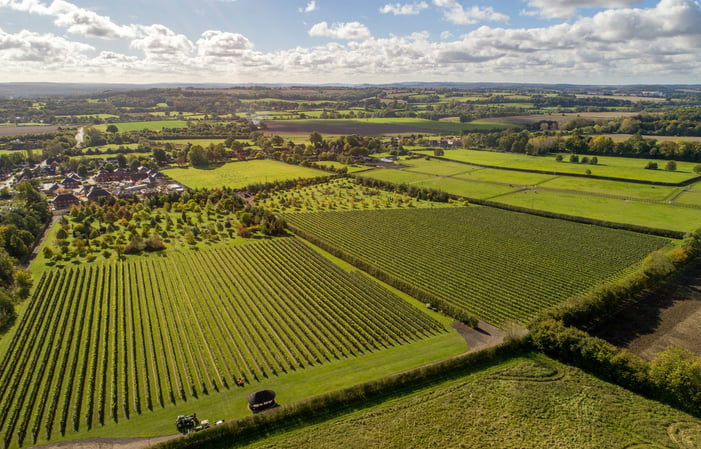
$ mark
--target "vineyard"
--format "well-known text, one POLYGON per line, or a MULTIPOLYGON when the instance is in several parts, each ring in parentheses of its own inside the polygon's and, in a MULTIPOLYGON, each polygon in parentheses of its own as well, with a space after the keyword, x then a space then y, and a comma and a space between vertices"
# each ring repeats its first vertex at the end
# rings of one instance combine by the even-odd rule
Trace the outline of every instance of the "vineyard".
POLYGON ((317 365, 407 343, 446 331, 441 324, 359 272, 346 272, 294 237, 259 242, 212 250, 49 271, 45 272, 2 360, 0 375, 0 430, 5 448, 15 443, 22 445, 119 420, 157 408, 235 387, 235 380, 242 377, 248 383, 317 365))
POLYGON ((650 253, 668 244, 668 240, 651 236, 482 207, 321 212, 285 214, 285 219, 297 233, 391 283, 424 300, 436 299, 462 308, 482 319, 497 325, 509 320, 525 322, 540 311, 606 280, 616 277, 650 253))

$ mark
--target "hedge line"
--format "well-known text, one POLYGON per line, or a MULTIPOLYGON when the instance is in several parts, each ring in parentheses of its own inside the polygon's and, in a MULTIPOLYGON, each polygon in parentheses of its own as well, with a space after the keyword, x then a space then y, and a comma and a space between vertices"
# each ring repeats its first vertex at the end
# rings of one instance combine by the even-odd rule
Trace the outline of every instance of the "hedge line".
POLYGON ((676 239, 681 239, 685 236, 684 232, 658 228, 606 221, 592 218, 570 215, 506 204, 494 201, 449 194, 438 190, 422 188, 406 184, 397 184, 365 177, 351 175, 365 186, 397 191, 419 199, 423 199, 441 202, 446 202, 450 200, 466 200, 471 203, 510 211, 575 222, 623 230, 676 239))
POLYGON ((200 448, 229 448, 236 444, 244 445, 268 436, 324 421, 353 411, 366 408, 440 382, 461 377, 467 374, 527 352, 531 348, 527 338, 509 340, 500 345, 472 353, 461 355, 428 365, 290 404, 259 414, 253 415, 200 432, 159 444, 155 447, 161 449, 200 448))
POLYGON ((418 300, 428 304, 454 319, 474 328, 478 325, 478 319, 465 310, 459 307, 442 300, 430 293, 405 281, 401 280, 366 261, 350 254, 329 243, 313 234, 291 224, 287 223, 287 227, 298 236, 306 240, 374 277, 411 296, 418 300))

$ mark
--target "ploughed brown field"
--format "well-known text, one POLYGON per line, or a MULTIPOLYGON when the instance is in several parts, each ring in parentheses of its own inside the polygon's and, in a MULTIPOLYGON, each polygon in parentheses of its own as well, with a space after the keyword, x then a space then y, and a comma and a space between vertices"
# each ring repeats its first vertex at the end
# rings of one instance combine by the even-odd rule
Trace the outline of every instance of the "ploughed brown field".
POLYGON ((691 269, 669 285, 652 292, 637 304, 626 309, 610 319, 607 323, 597 330, 594 334, 647 359, 651 359, 670 345, 680 346, 701 356, 701 265, 691 269))
POLYGON ((598 119, 609 119, 621 117, 631 117, 641 114, 638 112, 583 112, 579 113, 563 113, 541 114, 535 114, 514 116, 494 117, 480 119, 480 121, 526 125, 543 121, 555 121, 559 123, 565 123, 576 118, 582 118, 595 120, 598 119))
POLYGON ((58 128, 58 126, 50 125, 31 125, 29 126, 0 126, 0 136, 6 136, 21 135, 37 133, 42 133, 56 131, 58 128))

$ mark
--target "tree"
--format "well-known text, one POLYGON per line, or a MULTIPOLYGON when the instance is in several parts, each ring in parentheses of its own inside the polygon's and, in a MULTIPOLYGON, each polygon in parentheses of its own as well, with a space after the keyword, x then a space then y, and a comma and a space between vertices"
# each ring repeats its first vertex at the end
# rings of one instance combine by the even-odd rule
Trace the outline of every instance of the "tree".
POLYGON ((646 169, 653 170, 657 170, 658 168, 658 164, 655 162, 649 161, 644 168, 646 169))
POLYGON ((191 164, 196 167, 203 167, 209 165, 209 160, 206 152, 202 146, 198 145, 193 145, 188 153, 188 157, 191 164))
POLYGON ((155 148, 155 146, 152 150, 152 154, 154 158, 155 161, 160 165, 164 165, 167 161, 167 155, 164 149, 160 148, 155 148))
POLYGON ((667 162, 665 166, 665 170, 670 171, 676 171, 677 169, 677 165, 675 161, 671 161, 671 160, 667 162))
POLYGON ((323 142, 323 138, 321 134, 315 131, 310 134, 309 139, 310 143, 316 148, 320 148, 321 147, 323 142))
POLYGON ((693 167, 694 174, 695 173, 701 173, 701 164, 698 164, 693 167))
POLYGON ((118 128, 116 125, 112 124, 111 124, 106 127, 106 132, 111 133, 116 133, 118 132, 118 128))

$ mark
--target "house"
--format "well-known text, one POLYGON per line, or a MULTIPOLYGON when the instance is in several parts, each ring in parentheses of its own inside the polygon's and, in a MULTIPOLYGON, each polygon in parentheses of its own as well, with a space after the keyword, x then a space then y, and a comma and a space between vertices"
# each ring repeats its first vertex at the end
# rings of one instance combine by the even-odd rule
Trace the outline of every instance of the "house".
POLYGON ((66 178, 62 180, 59 184, 64 188, 69 189, 79 188, 82 184, 83 183, 79 180, 75 178, 71 177, 66 177, 66 178))
POLYGON ((104 189, 98 186, 92 186, 92 187, 88 193, 87 192, 86 198, 90 201, 97 201, 101 198, 105 198, 111 196, 109 192, 108 192, 104 189))
POLYGON ((63 193, 65 194, 60 194, 55 197, 51 202, 55 210, 66 209, 71 207, 74 205, 80 205, 80 199, 72 193, 63 193))

